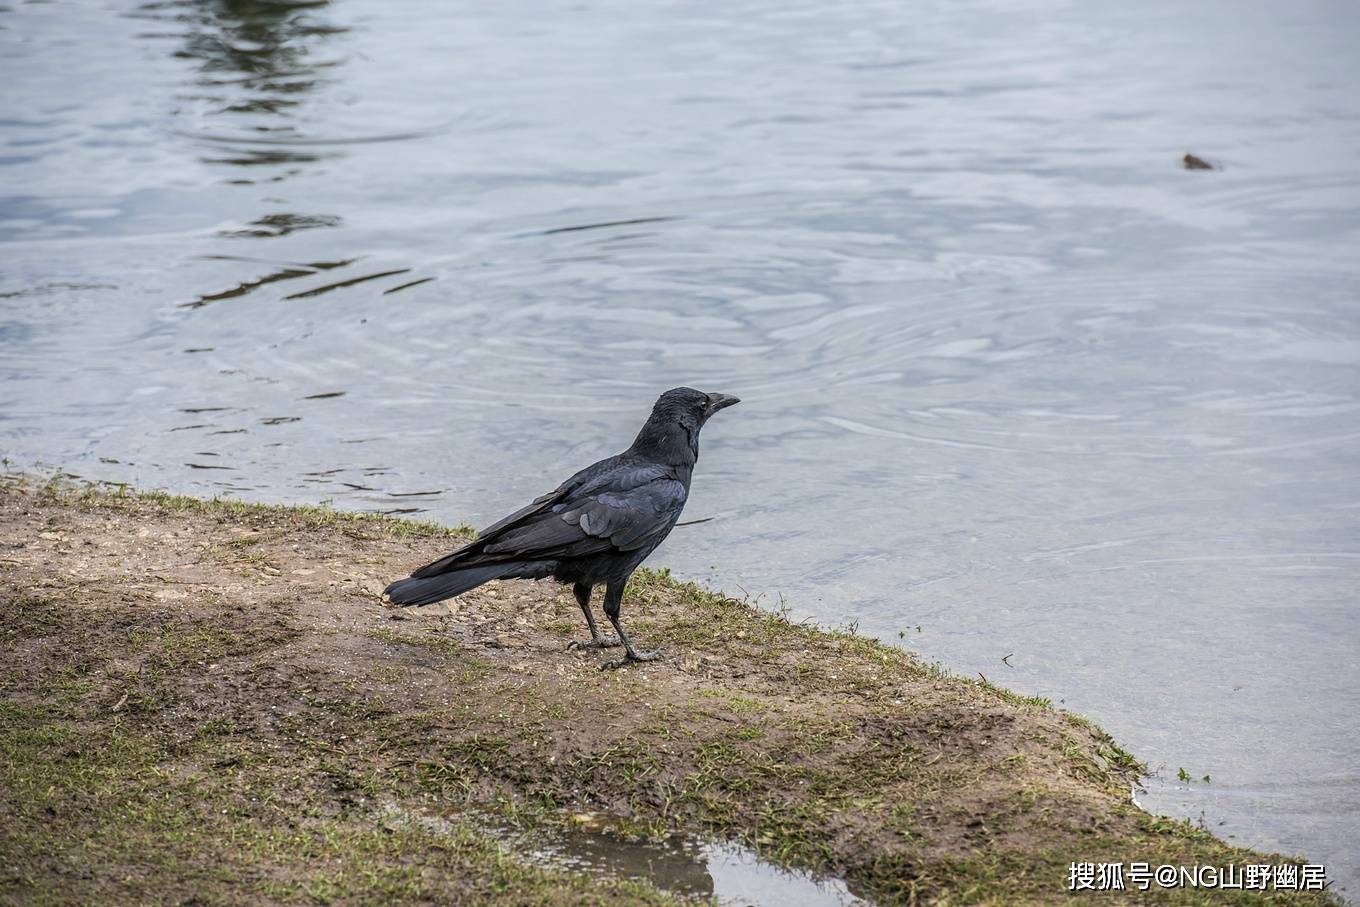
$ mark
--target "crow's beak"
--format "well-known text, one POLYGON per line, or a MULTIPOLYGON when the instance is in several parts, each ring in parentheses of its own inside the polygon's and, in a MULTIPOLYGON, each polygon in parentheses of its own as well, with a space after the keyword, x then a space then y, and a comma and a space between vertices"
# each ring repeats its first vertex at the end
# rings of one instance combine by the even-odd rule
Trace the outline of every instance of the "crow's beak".
POLYGON ((729 395, 715 393, 707 394, 708 398, 708 414, 711 415, 717 411, 740 402, 739 398, 729 395))

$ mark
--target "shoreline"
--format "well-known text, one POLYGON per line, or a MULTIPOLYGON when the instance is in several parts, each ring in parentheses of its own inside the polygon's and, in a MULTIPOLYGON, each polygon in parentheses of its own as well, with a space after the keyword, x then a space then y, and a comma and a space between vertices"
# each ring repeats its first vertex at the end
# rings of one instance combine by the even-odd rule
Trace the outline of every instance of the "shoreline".
MULTIPOLYGON (((853 894, 878 904, 1066 902, 1072 861, 1197 865, 1299 862, 1226 844, 1191 824, 1142 812, 1131 798, 1142 765, 1086 719, 984 681, 958 677, 874 639, 801 625, 656 570, 639 570, 625 596, 624 619, 638 640, 665 653, 663 661, 602 673, 607 654, 565 650, 586 629, 569 589, 550 582, 502 581, 424 609, 391 609, 378 597, 385 584, 470 537, 467 530, 311 507, 267 506, 148 493, 102 491, 0 476, 0 610, 3 614, 3 747, 0 751, 0 900, 105 902, 251 899, 277 903, 473 900, 482 903, 677 903, 676 894, 649 882, 528 861, 458 815, 488 809, 525 832, 559 833, 588 824, 612 840, 658 840, 677 835, 741 845, 771 862, 843 880, 853 894), (453 818, 442 823, 392 821, 393 812, 453 818)), ((1325 892, 1156 890, 1166 903, 1338 903, 1325 892)), ((1100 892, 1101 900, 1136 902, 1145 892, 1100 892)))

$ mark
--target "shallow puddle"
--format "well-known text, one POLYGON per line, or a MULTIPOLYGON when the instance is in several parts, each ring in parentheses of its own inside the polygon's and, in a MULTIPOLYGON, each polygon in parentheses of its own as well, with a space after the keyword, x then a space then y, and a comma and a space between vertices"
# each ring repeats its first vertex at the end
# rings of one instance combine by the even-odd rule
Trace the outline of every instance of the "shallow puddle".
POLYGON ((597 875, 645 880, 660 888, 685 897, 710 898, 730 907, 768 907, 794 905, 810 907, 844 907, 868 904, 850 892, 844 882, 836 879, 819 879, 808 873, 788 870, 760 858, 754 851, 736 844, 707 842, 684 835, 657 841, 632 841, 612 831, 610 818, 596 814, 581 814, 574 829, 560 831, 540 829, 529 831, 515 827, 500 817, 481 812, 456 813, 446 817, 418 813, 390 804, 384 809, 387 818, 416 823, 432 831, 451 831, 457 823, 469 825, 501 842, 512 853, 531 862, 597 875))
POLYGON ((562 835, 551 843, 540 845, 534 852, 558 864, 589 872, 644 879, 661 888, 681 895, 716 898, 722 905, 806 905, 813 906, 866 904, 848 891, 843 881, 832 879, 820 880, 808 874, 791 871, 763 860, 753 851, 738 845, 709 843, 687 838, 668 839, 662 842, 631 842, 601 830, 579 830, 562 835))

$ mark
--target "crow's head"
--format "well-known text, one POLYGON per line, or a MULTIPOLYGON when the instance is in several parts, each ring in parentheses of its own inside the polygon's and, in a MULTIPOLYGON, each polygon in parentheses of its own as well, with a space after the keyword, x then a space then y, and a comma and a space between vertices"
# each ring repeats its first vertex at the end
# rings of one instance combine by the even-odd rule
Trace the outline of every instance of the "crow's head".
POLYGON ((689 459, 697 458, 697 445, 699 432, 707 420, 717 411, 740 402, 737 397, 719 393, 706 393, 687 387, 670 389, 659 397, 650 416, 633 445, 634 449, 670 459, 688 452, 689 459))
POLYGON ((687 387, 680 387, 667 391, 660 396, 653 409, 653 415, 674 421, 696 430, 704 424, 710 416, 719 410, 740 402, 736 397, 718 393, 706 393, 687 387))

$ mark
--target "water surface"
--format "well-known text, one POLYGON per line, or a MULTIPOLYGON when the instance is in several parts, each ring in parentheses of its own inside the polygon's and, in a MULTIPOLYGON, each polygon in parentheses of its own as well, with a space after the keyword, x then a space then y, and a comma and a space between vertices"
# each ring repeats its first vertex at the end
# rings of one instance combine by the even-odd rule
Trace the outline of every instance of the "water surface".
POLYGON ((0 11, 0 442, 10 462, 175 491, 312 502, 485 524, 629 441, 657 392, 682 382, 744 398, 710 424, 687 519, 654 560, 732 591, 788 601, 796 613, 901 641, 928 657, 1090 715, 1158 770, 1141 802, 1252 846, 1306 853, 1352 889, 1360 876, 1360 692, 1360 101, 1360 11, 1343 2, 1098 5, 1051 2, 634 4, 535 0, 504 10, 453 2, 12 2, 0 11), (1186 150, 1220 165, 1214 172, 1180 168, 1186 150))

